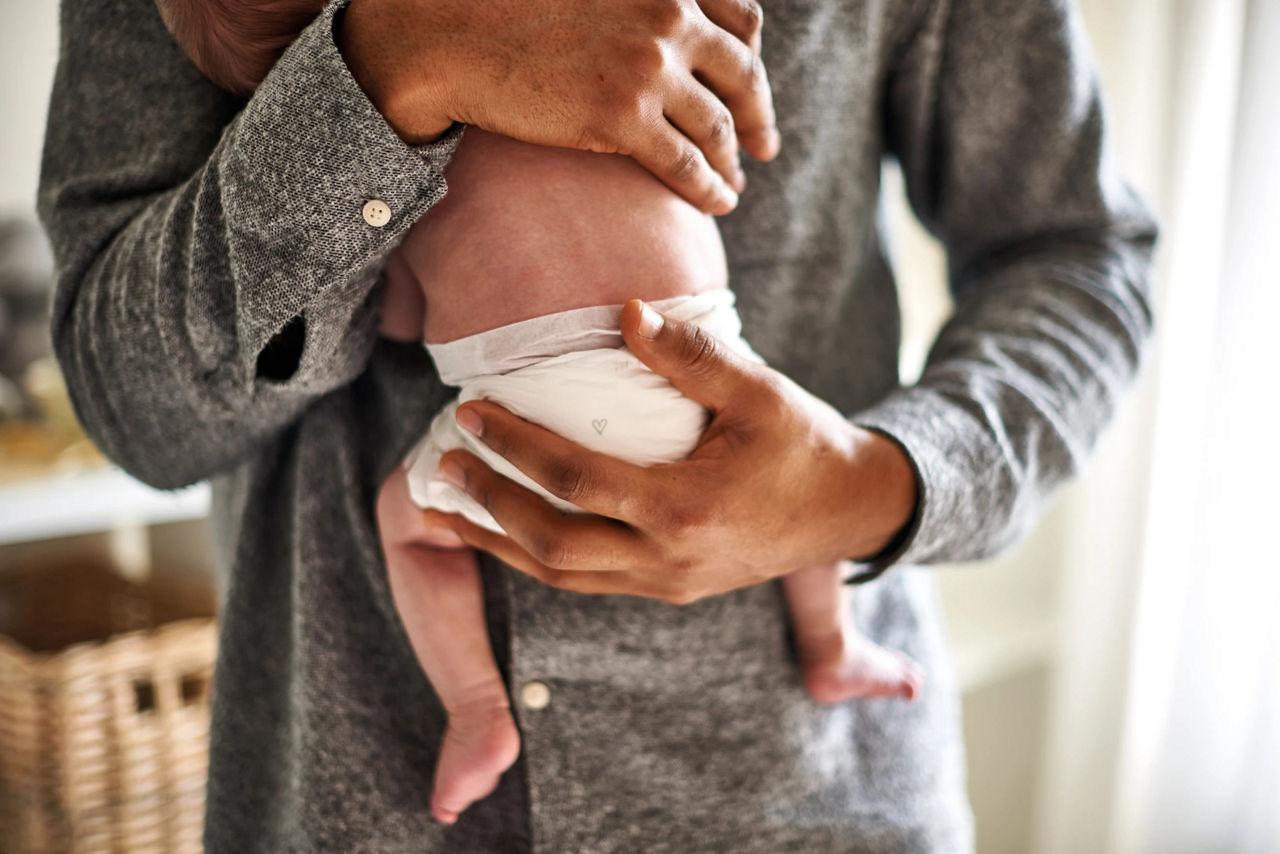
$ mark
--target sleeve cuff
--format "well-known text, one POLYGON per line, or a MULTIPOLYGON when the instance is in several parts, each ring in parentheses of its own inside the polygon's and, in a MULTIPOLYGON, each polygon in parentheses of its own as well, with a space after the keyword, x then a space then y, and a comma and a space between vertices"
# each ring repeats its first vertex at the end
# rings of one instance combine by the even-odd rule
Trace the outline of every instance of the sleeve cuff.
POLYGON ((917 500, 915 507, 908 521, 883 549, 870 557, 854 561, 856 572, 844 581, 849 584, 861 584, 875 579, 900 562, 916 540, 922 518, 922 509, 926 492, 919 464, 909 449, 895 436, 878 427, 867 424, 858 424, 860 426, 878 433, 891 440, 902 449, 911 464, 915 483, 917 500))
POLYGON ((413 149, 430 169, 441 173, 454 153, 463 136, 466 126, 455 121, 446 132, 440 138, 429 143, 413 146, 413 149))
POLYGON ((227 131, 222 144, 229 146, 221 188, 228 221, 245 224, 230 242, 239 267, 256 274, 256 281, 237 295, 243 306, 236 314, 244 355, 251 360, 296 317, 306 317, 307 342, 297 378, 305 380, 311 354, 327 364, 322 372, 332 379, 336 361, 349 357, 351 371, 358 371, 376 332, 376 314, 365 307, 377 277, 376 271, 416 221, 446 194, 443 170, 460 141, 463 127, 455 124, 441 139, 419 146, 408 145, 392 130, 351 74, 334 40, 334 21, 348 0, 330 3, 285 52, 227 131), (374 199, 390 208, 390 220, 377 224, 365 220, 364 205, 374 199), (363 327, 353 335, 353 322, 363 327))
POLYGON ((979 534, 1003 513, 983 498, 1002 491, 983 481, 1007 478, 1007 468, 982 438, 981 423, 943 393, 921 386, 901 389, 850 419, 855 425, 881 433, 901 446, 910 460, 916 475, 917 505, 913 519, 882 552, 860 563, 851 584, 873 580, 895 564, 924 564, 975 557, 984 552, 984 540, 979 534))

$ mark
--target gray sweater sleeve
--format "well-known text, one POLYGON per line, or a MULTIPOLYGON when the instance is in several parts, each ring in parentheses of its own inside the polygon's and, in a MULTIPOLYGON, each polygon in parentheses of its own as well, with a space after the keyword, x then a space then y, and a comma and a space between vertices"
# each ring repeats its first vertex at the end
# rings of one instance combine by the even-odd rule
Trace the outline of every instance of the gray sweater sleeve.
POLYGON ((869 578, 894 562, 922 564, 987 557, 1016 539, 1052 488, 1078 470, 1134 373, 1151 324, 1147 277, 1156 228, 1150 215, 1120 177, 1106 150, 1100 94, 1080 21, 1072 4, 1052 0, 930 0, 918 29, 904 45, 886 93, 885 118, 891 151, 902 164, 913 210, 946 247, 955 312, 933 345, 921 380, 853 417, 857 423, 884 432, 904 446, 916 466, 921 497, 913 525, 899 544, 870 567, 869 578))
POLYGON ((150 0, 63 0, 61 57, 52 93, 38 206, 59 263, 51 328, 77 413, 94 440, 127 471, 158 487, 179 487, 227 469, 289 425, 312 401, 357 376, 368 359, 378 324, 377 284, 382 262, 413 222, 446 192, 441 171, 456 144, 456 132, 429 146, 409 147, 394 134, 355 82, 334 43, 334 17, 344 3, 333 4, 301 34, 248 102, 227 95, 204 80, 173 43, 150 0), (380 229, 365 223, 361 207, 375 197, 391 206, 391 222, 380 229))

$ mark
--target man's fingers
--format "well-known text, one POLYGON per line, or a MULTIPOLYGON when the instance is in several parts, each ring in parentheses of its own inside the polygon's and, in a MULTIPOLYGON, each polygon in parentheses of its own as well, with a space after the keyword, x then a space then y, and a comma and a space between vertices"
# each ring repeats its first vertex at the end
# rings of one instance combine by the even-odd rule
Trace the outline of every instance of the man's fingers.
POLYGON ((755 395, 760 389, 758 367, 740 356, 714 336, 694 324, 664 318, 640 300, 631 300, 624 306, 620 322, 622 334, 630 350, 652 370, 670 381, 682 394, 716 413, 731 405, 750 409, 755 395))
POLYGON ((765 67, 760 57, 732 35, 719 27, 708 26, 701 42, 692 54, 691 70, 727 107, 732 116, 737 137, 742 146, 758 160, 769 160, 776 156, 779 142, 772 96, 765 67))
POLYGON ((700 148, 711 167, 725 179, 735 191, 740 192, 745 184, 740 165, 737 139, 733 118, 727 107, 705 87, 691 80, 684 91, 672 99, 665 107, 667 118, 694 143, 700 148))
POLYGON ((699 0, 699 6, 704 14, 711 22, 734 36, 751 50, 755 55, 760 55, 763 14, 761 6, 756 0, 699 0))
POLYGON ((736 172, 723 176, 712 168, 699 146, 673 126, 664 114, 653 119, 653 125, 636 132, 632 137, 645 141, 642 146, 622 153, 628 154, 676 193, 704 212, 722 216, 734 209, 738 202, 738 196, 729 183, 736 172))
POLYGON ((476 457, 465 452, 455 451, 445 455, 440 467, 453 466, 461 471, 466 493, 489 512, 510 538, 541 564, 555 569, 612 571, 636 565, 642 550, 642 539, 624 523, 592 514, 564 513, 533 492, 494 472, 476 457))
POLYGON ((567 571, 553 569, 540 563, 510 538, 474 524, 460 515, 446 514, 436 510, 426 510, 424 514, 424 523, 432 527, 442 527, 453 532, 468 546, 491 554, 506 564, 553 586, 560 587, 561 576, 573 574, 567 571))
MULTIPOLYGON (((641 467, 586 448, 524 419, 489 401, 473 400, 460 406, 455 416, 460 427, 474 433, 483 443, 553 495, 592 514, 633 522, 637 510, 650 500, 652 491, 641 467)), ((542 498, 529 493, 540 504, 547 504, 542 498)))
MULTIPOLYGON (((587 594, 614 594, 647 595, 648 586, 629 573, 620 571, 572 570, 551 567, 538 560, 513 539, 481 527, 460 516, 429 510, 424 514, 426 524, 446 528, 455 532, 460 539, 473 548, 490 553, 504 563, 550 586, 565 590, 587 594)), ((653 598, 662 598, 654 591, 653 598)))

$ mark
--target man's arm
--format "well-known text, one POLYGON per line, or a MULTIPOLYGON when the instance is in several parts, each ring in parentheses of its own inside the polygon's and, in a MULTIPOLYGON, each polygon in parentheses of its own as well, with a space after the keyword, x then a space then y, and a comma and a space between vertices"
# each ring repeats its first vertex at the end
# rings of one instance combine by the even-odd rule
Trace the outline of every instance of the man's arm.
POLYGON ((872 565, 871 576, 896 561, 915 563, 964 560, 990 555, 1018 538, 1052 488, 1079 469, 1135 372, 1151 325, 1147 274, 1157 226, 1121 177, 1105 148, 1101 98, 1079 18, 1069 4, 1047 0, 956 0, 931 3, 892 78, 886 104, 891 148, 902 164, 913 209, 947 248, 956 312, 940 333, 918 385, 901 389, 852 420, 895 438, 907 450, 917 469, 920 498, 910 533, 872 565))
POLYGON ((378 326, 373 289, 383 261, 410 225, 446 191, 441 171, 457 136, 415 150, 394 134, 351 76, 334 43, 332 7, 303 31, 247 103, 221 92, 205 81, 174 46, 151 0, 66 0, 62 12, 62 51, 51 102, 38 206, 59 262, 52 334, 80 419, 107 454, 138 478, 160 487, 182 486, 229 467, 291 422, 311 401, 354 378, 366 362, 378 326), (391 210, 386 225, 370 224, 361 209, 375 198, 391 210))
POLYGON ((415 148, 403 141, 432 138, 458 117, 527 141, 589 148, 606 139, 617 151, 648 152, 669 181, 731 206, 732 191, 710 168, 704 150, 735 159, 734 119, 755 117, 757 131, 742 143, 767 157, 776 147, 769 90, 751 47, 758 44, 759 15, 729 15, 755 7, 750 3, 708 0, 706 14, 691 0, 623 5, 597 0, 580 16, 539 16, 539 10, 516 2, 498 16, 487 5, 364 0, 341 22, 342 51, 335 42, 335 21, 347 4, 337 0, 300 34, 245 103, 217 91, 179 54, 150 0, 66 0, 62 52, 51 103, 39 204, 59 264, 52 334, 78 414, 98 444, 128 471, 156 486, 176 487, 228 468, 294 420, 312 401, 351 380, 364 366, 378 325, 373 288, 383 263, 410 225, 446 192, 441 170, 457 142, 457 130, 415 148), (659 66, 658 72, 595 81, 600 51, 617 44, 659 66), (689 106, 684 137, 664 118, 668 101, 689 106), (522 42, 533 25, 553 28, 558 42, 522 42), (718 83, 697 77, 727 66, 750 72, 718 83), (602 110, 621 98, 637 110, 602 110), (468 96, 436 98, 441 88, 468 96), (425 137, 414 120, 432 125, 425 137))

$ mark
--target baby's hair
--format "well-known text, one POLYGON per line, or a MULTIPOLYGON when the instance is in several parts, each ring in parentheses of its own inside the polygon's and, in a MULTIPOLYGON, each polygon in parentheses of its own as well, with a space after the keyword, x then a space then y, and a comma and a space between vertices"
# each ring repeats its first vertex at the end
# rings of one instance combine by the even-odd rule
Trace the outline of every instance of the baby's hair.
POLYGON ((181 48, 201 72, 218 86, 239 95, 249 96, 263 79, 284 50, 322 9, 325 0, 156 0, 162 19, 181 48))

